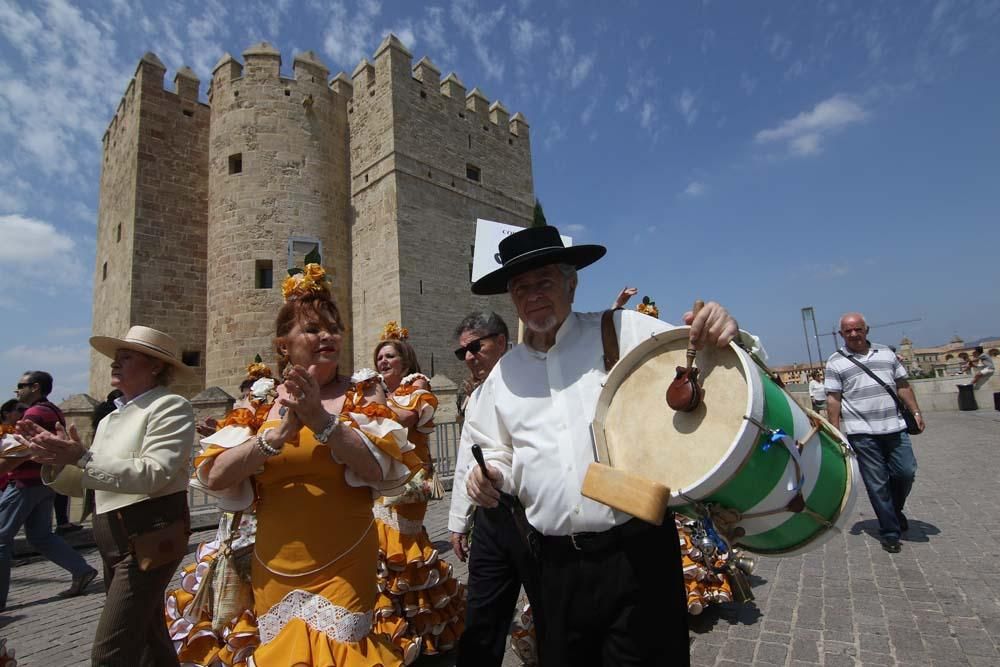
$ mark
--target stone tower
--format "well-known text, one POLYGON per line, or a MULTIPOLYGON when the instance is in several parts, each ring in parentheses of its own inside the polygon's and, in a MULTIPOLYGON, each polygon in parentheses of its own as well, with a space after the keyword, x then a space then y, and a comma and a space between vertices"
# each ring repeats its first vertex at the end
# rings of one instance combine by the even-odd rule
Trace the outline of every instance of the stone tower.
MULTIPOLYGON (((328 70, 310 51, 294 58, 292 79, 280 76, 281 53, 264 42, 244 51, 243 67, 227 53, 215 67, 209 97, 211 120, 209 147, 208 292, 206 381, 209 386, 229 387, 243 375, 248 361, 258 352, 273 364, 274 317, 283 302, 280 285, 289 268, 303 265, 303 257, 317 245, 333 283, 333 296, 349 318, 350 288, 349 179, 347 112, 348 97, 331 89, 328 70)), ((343 364, 351 359, 350 328, 344 335, 343 364)))
MULTIPOLYGON (((166 331, 179 340, 186 362, 200 370, 191 384, 176 386, 179 391, 189 395, 204 387, 203 360, 205 351, 207 194, 208 186, 209 108, 198 101, 199 81, 191 70, 183 67, 175 76, 173 92, 164 90, 165 67, 154 54, 147 53, 141 61, 103 138, 93 309, 93 335, 122 336, 132 324, 142 324, 166 331)), ((101 398, 110 391, 109 359, 91 351, 90 395, 101 398)))
POLYGON ((442 373, 459 382, 468 372, 454 357, 453 329, 472 308, 496 309, 513 329, 517 321, 508 297, 473 297, 469 282, 477 217, 523 226, 531 223, 534 203, 528 125, 518 113, 512 120, 500 102, 489 103, 477 88, 468 93, 454 72, 441 81, 440 72, 427 57, 412 66, 411 55, 394 35, 389 35, 377 49, 372 62, 362 61, 353 73, 353 98, 349 110, 351 137, 351 193, 354 212, 353 257, 355 367, 372 365, 372 352, 385 321, 395 319, 410 330, 411 338, 425 373, 442 373))
MULTIPOLYGON (((132 323, 152 326, 174 335, 183 347, 186 362, 200 370, 193 384, 176 388, 189 396, 210 385, 234 391, 255 353, 273 365, 274 318, 282 302, 281 283, 289 266, 301 266, 304 255, 318 245, 347 329, 341 361, 343 370, 370 365, 372 351, 385 321, 396 320, 409 329, 425 373, 445 374, 459 382, 467 373, 453 355, 452 331, 461 318, 474 307, 498 310, 513 328, 517 321, 507 298, 472 296, 469 285, 476 217, 527 226, 534 202, 528 125, 519 113, 511 117, 500 102, 490 103, 478 89, 468 92, 454 73, 444 78, 427 57, 412 66, 410 53, 392 34, 352 74, 333 77, 311 51, 295 57, 291 76, 282 76, 280 52, 264 42, 245 50, 242 64, 226 53, 214 68, 206 105, 198 102, 198 81, 187 67, 177 73, 174 92, 163 90, 164 65, 151 53, 143 57, 104 138, 92 330, 98 335, 122 335, 132 323)), ((92 356, 90 393, 98 397, 108 391, 107 360, 92 356)))

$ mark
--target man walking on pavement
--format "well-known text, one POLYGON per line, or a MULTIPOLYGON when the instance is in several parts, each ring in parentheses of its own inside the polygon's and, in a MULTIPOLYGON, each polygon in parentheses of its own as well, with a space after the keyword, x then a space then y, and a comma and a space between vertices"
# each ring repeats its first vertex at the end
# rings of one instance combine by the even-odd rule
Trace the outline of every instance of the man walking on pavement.
POLYGON ((913 391, 907 381, 907 372, 892 350, 885 346, 873 344, 867 339, 869 328, 862 313, 847 313, 840 319, 840 332, 846 345, 828 358, 825 374, 828 420, 845 434, 857 455, 860 471, 870 500, 879 522, 882 548, 891 554, 901 551, 900 536, 910 527, 903 510, 914 481, 917 465, 909 438, 904 436, 907 428, 892 393, 914 414, 920 431, 926 427, 913 391))
MULTIPOLYGON (((82 594, 98 572, 87 564, 83 557, 52 531, 54 491, 42 483, 40 476, 41 464, 22 458, 10 459, 0 459, 0 474, 6 473, 6 486, 0 493, 0 612, 6 607, 10 579, 11 561, 15 536, 23 525, 28 541, 45 557, 72 574, 72 585, 60 595, 65 598, 82 594)), ((36 423, 47 430, 55 432, 56 423, 65 426, 65 419, 60 409, 47 399, 53 384, 52 375, 43 371, 28 371, 21 378, 15 391, 19 402, 28 406, 22 418, 36 423)))

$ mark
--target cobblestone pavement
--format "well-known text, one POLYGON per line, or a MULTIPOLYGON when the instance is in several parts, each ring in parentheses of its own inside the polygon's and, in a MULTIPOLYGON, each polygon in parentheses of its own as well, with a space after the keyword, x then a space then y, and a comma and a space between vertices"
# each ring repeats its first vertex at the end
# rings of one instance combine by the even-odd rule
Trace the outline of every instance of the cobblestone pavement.
MULTIPOLYGON (((913 438, 920 469, 907 510, 911 526, 901 553, 892 555, 882 551, 875 536, 878 524, 862 490, 849 530, 813 553, 786 559, 762 559, 753 578, 755 604, 712 607, 692 622, 692 663, 699 666, 764 665, 1000 666, 1000 474, 1000 413, 983 410, 970 413, 930 413, 927 433, 913 438)), ((64 601, 56 594, 68 585, 68 575, 44 559, 22 558, 15 561, 7 611, 0 614, 0 633, 17 652, 20 666, 88 665, 89 647, 103 601, 103 584, 97 579, 85 596, 64 601)), ((447 548, 447 499, 432 504, 427 519, 427 531, 443 553, 447 548)), ((421 667, 454 664, 450 657, 420 660, 421 667)), ((99 567, 98 555, 92 547, 81 547, 89 562, 99 567)), ((462 579, 467 570, 448 553, 462 579)), ((195 533, 192 547, 210 532, 195 533)), ((504 665, 518 664, 511 655, 504 665)))

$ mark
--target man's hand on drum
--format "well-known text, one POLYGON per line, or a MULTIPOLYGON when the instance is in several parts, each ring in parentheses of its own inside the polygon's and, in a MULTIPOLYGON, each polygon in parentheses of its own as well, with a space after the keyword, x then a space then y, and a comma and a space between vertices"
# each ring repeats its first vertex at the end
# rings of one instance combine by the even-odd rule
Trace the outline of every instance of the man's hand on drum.
POLYGON ((500 490, 503 480, 503 475, 496 467, 486 464, 489 475, 488 480, 479 466, 473 466, 468 475, 466 481, 467 492, 469 497, 475 504, 492 509, 498 505, 500 497, 500 490))
POLYGON ((700 349, 707 345, 714 345, 721 348, 729 344, 739 333, 738 324, 725 308, 716 302, 708 302, 701 309, 696 318, 690 310, 683 315, 684 323, 690 325, 690 339, 696 348, 700 349))

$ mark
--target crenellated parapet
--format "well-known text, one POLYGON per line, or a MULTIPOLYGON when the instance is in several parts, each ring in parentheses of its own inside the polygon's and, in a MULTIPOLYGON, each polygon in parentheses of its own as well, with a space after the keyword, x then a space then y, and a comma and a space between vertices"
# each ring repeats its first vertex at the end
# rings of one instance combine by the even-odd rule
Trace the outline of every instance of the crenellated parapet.
POLYGON ((184 66, 177 70, 173 82, 173 89, 169 90, 164 87, 164 80, 167 68, 154 52, 146 52, 138 63, 133 77, 129 82, 114 115, 108 125, 102 140, 104 150, 114 149, 119 136, 128 131, 134 130, 133 124, 128 122, 128 118, 137 113, 139 103, 144 100, 148 101, 155 97, 175 106, 187 115, 192 115, 206 111, 206 105, 199 102, 200 80, 190 67, 184 66))
POLYGON ((354 97, 358 100, 358 91, 368 90, 370 98, 374 96, 373 88, 387 82, 395 86, 405 86, 413 82, 421 84, 425 100, 431 91, 440 96, 457 102, 457 106, 452 110, 465 116, 470 115, 476 119, 504 129, 516 137, 527 138, 528 123, 519 111, 515 116, 518 122, 514 122, 509 113, 499 100, 492 101, 477 87, 466 93, 466 87, 455 72, 451 72, 442 79, 440 69, 425 55, 415 65, 411 65, 412 55, 395 34, 389 33, 376 50, 371 61, 363 59, 354 70, 350 78, 354 97))

